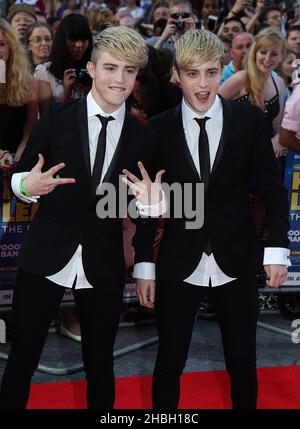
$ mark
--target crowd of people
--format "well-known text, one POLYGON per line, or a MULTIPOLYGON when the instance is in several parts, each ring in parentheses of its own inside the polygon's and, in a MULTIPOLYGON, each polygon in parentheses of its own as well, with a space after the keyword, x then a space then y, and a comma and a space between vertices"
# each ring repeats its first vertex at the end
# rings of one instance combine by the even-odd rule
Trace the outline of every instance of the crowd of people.
POLYGON ((145 120, 175 105, 180 99, 180 87, 173 72, 174 56, 174 44, 186 31, 197 28, 213 31, 220 37, 224 47, 224 68, 221 80, 220 94, 226 98, 254 104, 265 110, 276 157, 283 155, 283 147, 278 138, 284 105, 292 89, 292 75, 295 69, 295 60, 300 58, 300 20, 297 14, 297 1, 271 2, 243 0, 229 1, 208 0, 191 2, 183 0, 163 1, 150 1, 124 0, 107 2, 101 1, 69 1, 40 0, 34 5, 21 1, 8 6, 7 13, 1 20, 1 59, 6 63, 6 85, 1 85, 1 117, 5 119, 1 128, 1 168, 9 168, 20 158, 30 130, 50 101, 66 101, 84 96, 89 91, 91 82, 86 71, 86 64, 90 56, 95 35, 110 26, 124 25, 140 33, 149 47, 150 60, 146 68, 141 72, 129 104, 132 112, 145 120))
MULTIPOLYGON (((147 48, 147 59, 138 68, 132 89, 124 101, 128 110, 138 121, 160 127, 159 122, 155 125, 155 116, 174 108, 181 103, 183 90, 186 103, 193 89, 188 80, 198 76, 198 71, 193 69, 185 76, 185 65, 177 63, 176 50, 180 52, 180 61, 184 61, 184 51, 180 51, 180 41, 191 43, 191 51, 196 59, 197 49, 188 37, 194 30, 207 30, 204 34, 214 34, 212 54, 221 59, 221 68, 213 70, 211 76, 212 81, 220 77, 213 87, 222 101, 231 100, 247 106, 256 106, 262 114, 266 138, 271 140, 279 174, 283 176, 285 148, 300 152, 298 145, 300 129, 297 111, 299 104, 299 72, 297 75, 297 59, 300 64, 300 17, 296 1, 238 0, 140 0, 96 0, 92 1, 84 0, 37 0, 34 6, 24 1, 8 5, 7 11, 0 20, 0 67, 4 73, 4 81, 0 83, 0 169, 9 174, 15 171, 26 147, 30 133, 36 123, 43 122, 44 112, 52 112, 51 101, 66 103, 74 100, 74 106, 87 96, 97 81, 93 67, 93 48, 101 33, 114 28, 128 28, 140 37, 137 45, 141 49, 140 40, 144 41, 147 48)), ((169 358, 162 351, 156 365, 155 400, 160 408, 170 390, 164 388, 164 360, 169 358)), ((66 310, 63 316, 62 333, 76 340, 81 340, 80 328, 74 311, 66 310)), ((260 219, 261 191, 259 184, 254 180, 251 186, 251 195, 255 212, 260 219)), ((264 235, 264 221, 257 224, 258 234, 264 235)), ((178 399, 176 394, 172 401, 165 401, 166 407, 173 407, 178 399)), ((109 60, 103 65, 103 70, 114 70, 109 60)), ((205 101, 207 94, 199 92, 200 103, 205 101)), ((41 171, 44 161, 39 157, 39 164, 35 167, 41 171)), ((207 58, 202 52, 199 45, 199 59, 207 58)), ((254 387, 251 405, 255 403, 254 387)), ((25 166, 34 167, 25 159, 25 166)), ((241 112, 247 112, 247 107, 242 107, 241 112)), ((199 37, 199 43, 208 41, 199 37)), ((122 58, 119 48, 113 46, 122 58)), ((170 119, 170 131, 174 125, 170 119)), ((178 306, 182 300, 178 294, 178 306)), ((164 285, 166 291, 170 285, 164 285)), ((230 280, 236 280, 237 275, 230 280)))

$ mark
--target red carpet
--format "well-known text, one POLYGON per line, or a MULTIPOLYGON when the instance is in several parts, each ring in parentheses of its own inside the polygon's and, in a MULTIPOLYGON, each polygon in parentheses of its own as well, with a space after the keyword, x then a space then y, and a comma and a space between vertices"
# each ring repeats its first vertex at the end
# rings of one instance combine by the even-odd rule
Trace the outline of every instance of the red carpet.
MULTIPOLYGON (((229 389, 229 380, 225 371, 212 371, 208 372, 185 373, 182 378, 182 391, 180 408, 187 409, 219 409, 230 408, 229 389)), ((264 409, 291 409, 300 408, 300 366, 287 366, 283 367, 260 368, 258 372, 260 385, 258 407, 264 409)), ((29 408, 34 409, 80 409, 85 408, 85 381, 75 381, 73 382, 66 382, 35 385, 32 386, 29 408)), ((116 409, 146 409, 151 407, 150 397, 151 381, 150 375, 140 377, 130 377, 118 378, 116 386, 117 392, 116 409)))

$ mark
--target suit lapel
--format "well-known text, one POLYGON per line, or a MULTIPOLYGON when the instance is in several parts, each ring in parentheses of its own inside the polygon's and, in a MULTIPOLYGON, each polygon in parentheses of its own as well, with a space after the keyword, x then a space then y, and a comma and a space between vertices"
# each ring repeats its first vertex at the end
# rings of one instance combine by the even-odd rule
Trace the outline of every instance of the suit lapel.
POLYGON ((86 169, 89 177, 91 178, 90 155, 89 140, 88 128, 87 107, 87 103, 86 98, 84 98, 78 101, 78 121, 80 133, 80 137, 86 169))
POLYGON ((214 174, 220 162, 227 140, 228 140, 232 117, 232 109, 230 103, 231 102, 226 101, 223 97, 219 96, 221 99, 223 111, 223 127, 220 140, 215 158, 212 168, 211 173, 211 175, 214 174))
MULTIPOLYGON (((176 108, 174 112, 176 126, 175 127, 175 136, 176 140, 178 140, 184 153, 186 159, 189 165, 194 173, 197 177, 198 181, 200 178, 199 174, 195 165, 189 149, 188 146, 185 135, 184 130, 182 117, 181 104, 176 107, 176 108)), ((176 156, 178 156, 177 153, 176 156)))
POLYGON ((126 111, 122 129, 119 141, 118 142, 117 146, 110 164, 106 173, 103 179, 103 182, 111 182, 113 173, 116 171, 120 162, 120 159, 122 159, 122 153, 125 146, 125 143, 130 141, 130 127, 131 119, 129 114, 127 110, 126 111))

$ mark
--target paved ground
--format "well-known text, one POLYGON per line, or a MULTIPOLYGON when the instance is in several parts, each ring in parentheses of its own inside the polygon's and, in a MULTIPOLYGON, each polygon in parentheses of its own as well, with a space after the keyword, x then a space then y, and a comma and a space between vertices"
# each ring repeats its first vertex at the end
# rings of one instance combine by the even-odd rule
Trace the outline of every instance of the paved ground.
MULTIPOLYGON (((224 369, 223 354, 218 326, 216 322, 212 320, 196 319, 189 355, 185 371, 202 371, 224 369)), ((257 336, 258 352, 258 366, 262 367, 300 364, 300 344, 293 343, 292 338, 282 334, 272 332, 259 327, 257 336)), ((55 333, 50 333, 41 360, 41 364, 50 368, 70 368, 81 365, 81 353, 80 344, 55 333)), ((117 377, 137 375, 148 375, 152 374, 157 348, 157 343, 155 342, 151 345, 115 358, 115 372, 117 377)), ((155 324, 148 321, 148 324, 135 324, 131 326, 121 326, 117 337, 115 349, 119 350, 152 338, 155 340, 157 334, 155 324)), ((71 374, 63 375, 47 374, 38 370, 33 378, 33 383, 42 383, 69 380, 79 380, 84 378, 84 374, 81 370, 71 374)), ((291 332, 296 329, 291 327, 292 322, 285 319, 277 312, 270 314, 261 314, 259 318, 260 322, 291 332)), ((0 353, 7 353, 10 343, 0 345, 0 353)), ((0 375, 1 377, 5 366, 5 360, 0 359, 0 375)))

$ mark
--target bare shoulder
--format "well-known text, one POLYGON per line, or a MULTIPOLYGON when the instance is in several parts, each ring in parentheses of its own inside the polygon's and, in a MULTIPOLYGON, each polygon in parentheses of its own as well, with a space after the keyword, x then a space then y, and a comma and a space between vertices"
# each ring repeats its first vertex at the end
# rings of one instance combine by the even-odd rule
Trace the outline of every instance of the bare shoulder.
POLYGON ((225 98, 229 99, 233 99, 237 98, 240 94, 244 92, 244 88, 246 85, 246 73, 244 70, 235 73, 231 77, 227 79, 219 89, 219 93, 225 98))
POLYGON ((236 81, 236 82, 240 82, 244 84, 246 81, 247 74, 245 70, 242 70, 237 72, 232 76, 235 77, 236 81))
POLYGON ((246 77, 247 75, 245 70, 241 70, 233 74, 228 80, 229 81, 230 79, 237 84, 244 85, 246 81, 246 77))

